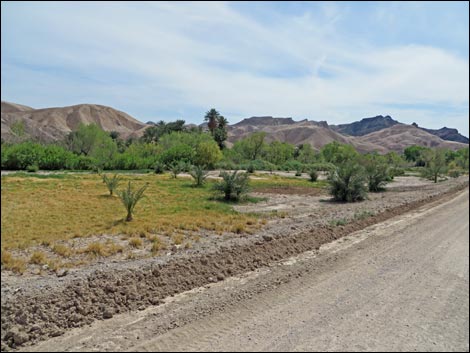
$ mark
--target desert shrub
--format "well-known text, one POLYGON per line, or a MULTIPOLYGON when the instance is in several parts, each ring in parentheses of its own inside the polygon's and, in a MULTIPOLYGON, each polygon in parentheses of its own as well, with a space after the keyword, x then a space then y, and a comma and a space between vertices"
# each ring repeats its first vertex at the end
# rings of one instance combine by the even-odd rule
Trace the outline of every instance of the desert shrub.
POLYGON ((310 176, 310 181, 315 182, 317 181, 318 177, 318 172, 316 168, 315 167, 311 167, 308 172, 309 178, 310 176))
POLYGON ((157 174, 163 174, 165 169, 165 167, 163 163, 158 161, 155 165, 154 168, 154 172, 157 174))
POLYGON ((175 162, 171 164, 169 168, 172 176, 172 178, 177 178, 177 175, 185 171, 187 167, 185 162, 181 161, 177 162, 175 162))
POLYGON ((306 166, 302 163, 298 161, 294 160, 290 160, 286 162, 281 166, 281 169, 285 171, 289 171, 294 170, 303 172, 305 167, 306 166))
POLYGON ((461 172, 457 169, 452 169, 448 171, 448 175, 453 178, 456 178, 460 176, 461 172))
POLYGON ((36 172, 40 169, 39 168, 37 164, 35 164, 27 166, 26 170, 28 171, 26 172, 36 172))
POLYGON ((366 177, 362 166, 353 162, 348 162, 338 166, 329 176, 328 179, 330 186, 329 190, 335 201, 355 202, 366 198, 366 177))
POLYGON ((201 166, 195 165, 197 166, 193 166, 191 172, 190 170, 190 174, 194 180, 195 184, 193 184, 197 187, 199 187, 203 185, 208 175, 208 172, 203 168, 205 167, 201 166))
POLYGON ((238 173, 238 171, 234 171, 233 173, 221 172, 222 181, 214 184, 213 189, 216 191, 224 194, 224 200, 239 200, 242 196, 248 192, 248 186, 249 178, 247 173, 238 173))
POLYGON ((146 184, 142 187, 136 191, 132 191, 131 183, 129 180, 127 190, 118 191, 118 195, 127 211, 126 221, 128 222, 132 220, 132 214, 135 207, 139 200, 142 199, 144 192, 148 186, 148 184, 146 184))
POLYGON ((364 159, 363 162, 365 169, 365 173, 367 178, 369 191, 373 192, 377 192, 384 189, 384 187, 390 179, 388 172, 388 167, 386 163, 375 156, 373 156, 364 159))
POLYGON ((69 257, 71 256, 73 252, 71 248, 65 245, 61 244, 56 244, 52 247, 52 251, 57 254, 63 257, 69 257))
POLYGON ((110 193, 110 195, 113 195, 113 193, 117 188, 118 187, 121 180, 121 178, 116 174, 115 173, 113 177, 109 177, 105 174, 102 175, 103 183, 105 183, 110 193))

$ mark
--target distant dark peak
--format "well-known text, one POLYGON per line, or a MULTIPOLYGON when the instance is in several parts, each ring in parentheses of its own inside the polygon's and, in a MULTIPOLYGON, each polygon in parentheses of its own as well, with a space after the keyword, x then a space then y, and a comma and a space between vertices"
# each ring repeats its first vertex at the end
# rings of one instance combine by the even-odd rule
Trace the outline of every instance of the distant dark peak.
POLYGON ((233 125, 233 126, 256 125, 268 125, 272 126, 281 125, 295 124, 295 121, 290 117, 285 118, 277 117, 275 118, 271 116, 257 116, 259 117, 254 117, 246 118, 239 122, 233 125))
POLYGON ((419 128, 421 129, 439 137, 445 140, 464 143, 468 144, 470 140, 466 137, 460 134, 457 129, 453 128, 450 128, 444 127, 440 129, 433 129, 419 128))
POLYGON ((389 115, 383 116, 384 115, 379 115, 374 117, 364 118, 361 121, 357 121, 349 124, 343 124, 335 126, 331 126, 331 128, 341 133, 353 136, 361 136, 384 129, 400 123, 392 119, 389 115))
POLYGON ((418 128, 419 127, 417 123, 413 122, 411 125, 418 128))
POLYGON ((319 122, 315 122, 315 125, 326 128, 329 128, 329 126, 327 122, 328 121, 317 121, 319 122))

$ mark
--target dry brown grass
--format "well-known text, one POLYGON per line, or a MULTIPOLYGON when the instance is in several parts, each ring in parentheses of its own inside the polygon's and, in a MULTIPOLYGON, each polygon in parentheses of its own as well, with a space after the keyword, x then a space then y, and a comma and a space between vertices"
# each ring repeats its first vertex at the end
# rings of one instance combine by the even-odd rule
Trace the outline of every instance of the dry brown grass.
POLYGON ((124 248, 122 246, 118 245, 111 241, 106 241, 108 242, 95 242, 91 243, 84 249, 81 252, 94 256, 98 256, 107 257, 122 252, 124 248))
POLYGON ((52 251, 58 255, 62 256, 63 257, 68 258, 74 253, 72 249, 69 247, 65 245, 61 244, 56 244, 52 247, 52 251))
POLYGON ((35 251, 31 256, 29 260, 29 263, 32 264, 43 265, 47 263, 48 259, 45 253, 41 251, 35 251))
POLYGON ((132 237, 134 238, 129 239, 129 245, 134 248, 141 248, 143 244, 143 243, 142 239, 137 237, 132 237))
POLYGON ((1 250, 1 261, 2 269, 9 270, 14 272, 20 274, 24 273, 26 269, 26 262, 25 260, 21 258, 15 257, 9 252, 5 250, 1 250))

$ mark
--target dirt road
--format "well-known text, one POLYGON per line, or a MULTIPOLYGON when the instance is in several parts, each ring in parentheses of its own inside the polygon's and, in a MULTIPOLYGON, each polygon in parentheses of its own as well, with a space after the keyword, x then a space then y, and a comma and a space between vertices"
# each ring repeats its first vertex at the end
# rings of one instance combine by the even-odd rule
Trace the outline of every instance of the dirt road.
POLYGON ((169 351, 193 350, 208 351, 406 351, 469 351, 469 194, 467 189, 456 197, 444 203, 427 205, 415 211, 367 228, 322 247, 318 253, 308 253, 236 278, 232 278, 170 298, 164 305, 136 312, 118 315, 109 320, 97 322, 88 327, 79 328, 26 349, 39 351, 86 350, 169 351))

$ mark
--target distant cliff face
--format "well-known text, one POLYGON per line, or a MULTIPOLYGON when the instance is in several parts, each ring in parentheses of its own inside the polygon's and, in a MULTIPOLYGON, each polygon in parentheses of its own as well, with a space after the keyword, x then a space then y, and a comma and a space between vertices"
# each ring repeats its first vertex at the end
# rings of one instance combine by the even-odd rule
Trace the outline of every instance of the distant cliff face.
POLYGON ((347 124, 343 124, 335 126, 331 126, 332 129, 338 132, 352 136, 363 136, 370 133, 374 132, 399 124, 399 122, 394 120, 389 116, 384 116, 380 115, 375 117, 365 118, 360 121, 347 124))

